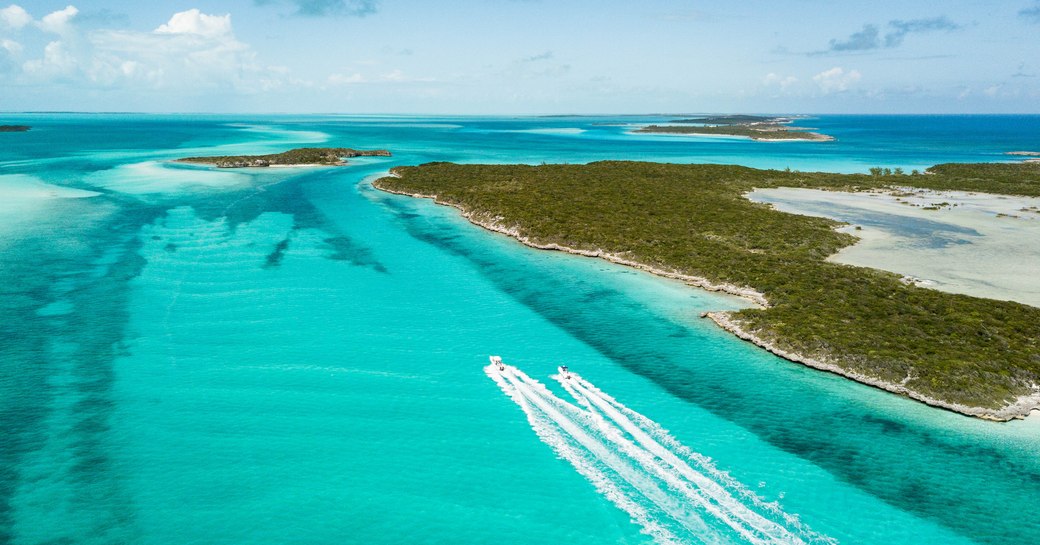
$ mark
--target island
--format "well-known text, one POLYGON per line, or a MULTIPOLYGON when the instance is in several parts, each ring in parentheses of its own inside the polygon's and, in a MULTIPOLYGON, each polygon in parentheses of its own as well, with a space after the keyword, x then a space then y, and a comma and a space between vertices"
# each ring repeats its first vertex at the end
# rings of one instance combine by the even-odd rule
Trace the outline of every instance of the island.
MULTIPOLYGON (((780 141, 784 140, 815 141, 819 142, 835 140, 831 136, 804 129, 792 128, 779 123, 765 123, 756 122, 752 123, 729 123, 717 125, 649 125, 635 130, 636 133, 670 134, 675 135, 699 135, 732 136, 746 137, 758 141, 780 141)), ((694 123, 694 120, 678 120, 673 123, 694 123)))
POLYGON ((676 119, 669 122, 672 123, 692 123, 710 125, 741 125, 790 123, 794 119, 789 117, 763 116, 740 114, 732 115, 718 115, 690 118, 676 119))
POLYGON ((1040 162, 1040 152, 1032 151, 1013 151, 1009 152, 1006 152, 1006 155, 1025 157, 1024 162, 1031 163, 1035 163, 1040 162))
POLYGON ((900 274, 826 261, 827 257, 858 240, 854 235, 836 230, 844 224, 829 219, 782 213, 767 205, 752 202, 743 195, 757 188, 783 187, 859 191, 906 187, 1040 196, 1040 163, 943 164, 918 174, 887 174, 879 168, 870 174, 803 173, 721 165, 691 165, 606 161, 580 165, 465 165, 439 163, 393 168, 390 175, 376 180, 373 186, 385 191, 419 197, 458 208, 470 222, 513 237, 530 246, 604 259, 747 298, 754 306, 737 311, 706 313, 706 317, 735 335, 787 359, 970 416, 1002 421, 1023 417, 1040 404, 1040 308, 1018 303, 943 292, 906 282, 900 274))
POLYGON ((392 154, 386 150, 359 150, 348 148, 298 148, 281 153, 261 155, 193 157, 177 159, 178 162, 212 165, 218 168, 236 168, 282 166, 341 166, 347 164, 345 159, 349 158, 371 156, 388 157, 392 154))
POLYGON ((24 132, 29 131, 32 127, 25 125, 0 125, 0 132, 24 132))

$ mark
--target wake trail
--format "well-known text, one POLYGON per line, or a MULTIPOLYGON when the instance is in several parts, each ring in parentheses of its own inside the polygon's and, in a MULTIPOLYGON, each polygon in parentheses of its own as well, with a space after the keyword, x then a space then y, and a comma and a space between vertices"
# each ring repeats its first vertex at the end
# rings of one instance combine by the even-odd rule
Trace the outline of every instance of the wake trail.
POLYGON ((695 512, 661 487, 652 477, 632 465, 631 461, 613 451, 604 440, 595 436, 595 429, 585 422, 588 415, 573 405, 556 397, 541 384, 515 368, 507 368, 503 375, 514 387, 522 395, 541 411, 556 425, 590 453, 599 462, 637 495, 649 502, 690 533, 707 537, 713 536, 704 520, 695 512))
POLYGON ((644 507, 638 503, 611 478, 604 473, 590 457, 577 446, 563 433, 549 421, 547 417, 531 404, 523 394, 509 381, 502 374, 488 366, 485 371, 508 396, 521 407, 534 431, 542 441, 548 445, 562 458, 567 461, 584 477, 592 483, 596 490, 617 507, 627 513, 632 521, 642 527, 642 532, 650 536, 658 543, 665 545, 681 545, 681 541, 672 532, 658 524, 644 507))
POLYGON ((633 522, 658 543, 734 543, 801 545, 836 542, 809 529, 796 516, 787 513, 776 503, 767 503, 727 473, 716 468, 709 458, 686 447, 655 422, 621 403, 576 374, 564 371, 554 377, 578 405, 559 398, 540 383, 516 368, 495 360, 485 368, 486 374, 524 411, 531 426, 541 440, 567 461, 603 495, 628 514, 633 522))

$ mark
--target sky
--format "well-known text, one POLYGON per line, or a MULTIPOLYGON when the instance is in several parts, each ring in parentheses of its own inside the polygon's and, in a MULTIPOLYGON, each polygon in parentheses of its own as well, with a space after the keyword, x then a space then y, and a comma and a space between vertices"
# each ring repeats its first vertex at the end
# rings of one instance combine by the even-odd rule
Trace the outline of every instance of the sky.
POLYGON ((499 114, 740 112, 753 113, 1040 113, 1040 0, 852 1, 828 0, 715 1, 675 0, 187 0, 61 0, 25 0, 9 5, 0 0, 0 111, 133 111, 137 112, 499 114))

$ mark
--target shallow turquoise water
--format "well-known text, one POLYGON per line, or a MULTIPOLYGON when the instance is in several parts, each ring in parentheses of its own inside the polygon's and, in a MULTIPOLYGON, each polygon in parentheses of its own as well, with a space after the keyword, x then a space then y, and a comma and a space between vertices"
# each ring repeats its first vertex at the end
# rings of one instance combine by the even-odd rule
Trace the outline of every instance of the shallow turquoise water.
MULTIPOLYGON (((697 316, 704 310, 739 307, 741 302, 597 261, 532 250, 470 226, 452 210, 372 190, 367 180, 394 165, 437 160, 476 162, 579 162, 610 158, 741 163, 760 167, 862 171, 873 165, 921 168, 937 162, 1004 160, 1003 151, 1040 148, 1038 117, 883 118, 829 117, 803 122, 840 137, 835 143, 772 143, 625 135, 630 118, 519 118, 56 116, 10 117, 35 126, 31 133, 0 135, 0 189, 7 176, 102 193, 90 198, 37 197, 13 214, 0 214, 0 426, 0 542, 21 543, 645 543, 653 538, 536 434, 527 416, 482 370, 489 354, 499 354, 566 400, 574 401, 549 377, 563 361, 613 397, 668 429, 677 439, 765 501, 777 501, 817 535, 846 543, 1030 543, 1040 539, 1034 504, 1040 493, 1040 426, 1036 420, 996 425, 959 417, 777 359, 725 334, 697 316), (261 152, 326 141, 329 145, 392 149, 393 159, 366 159, 346 168, 218 172, 163 163, 186 154, 261 152), (973 143, 955 137, 970 129, 985 138, 973 143)), ((736 542, 736 533, 710 524, 701 532, 681 528, 683 542, 736 542)), ((665 487, 662 504, 687 509, 679 492, 665 487)), ((659 505, 646 505, 664 524, 674 523, 659 505)))

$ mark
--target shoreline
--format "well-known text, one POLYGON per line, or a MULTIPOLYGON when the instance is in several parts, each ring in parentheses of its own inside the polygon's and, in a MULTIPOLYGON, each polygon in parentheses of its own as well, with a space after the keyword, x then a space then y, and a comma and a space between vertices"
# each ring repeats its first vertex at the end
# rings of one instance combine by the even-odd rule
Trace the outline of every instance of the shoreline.
POLYGON ((334 163, 314 163, 280 164, 229 166, 221 166, 214 162, 189 161, 181 159, 174 159, 167 162, 183 164, 196 165, 204 167, 224 170, 245 169, 291 168, 335 167, 347 166, 349 164, 346 160, 334 163))
POLYGON ((1034 410, 1040 410, 1040 391, 1018 397, 1016 401, 999 409, 990 409, 947 402, 933 398, 910 389, 901 384, 889 382, 845 369, 837 364, 787 351, 778 347, 771 342, 748 331, 738 322, 730 316, 728 311, 705 312, 702 316, 711 320, 722 329, 773 354, 786 360, 804 365, 817 370, 829 372, 857 382, 909 398, 933 407, 943 409, 963 415, 996 422, 1006 422, 1017 419, 1026 419, 1034 410))
MULTIPOLYGON (((995 422, 1006 422, 1027 417, 1034 411, 1040 411, 1040 389, 1033 393, 1018 397, 1016 401, 998 409, 975 407, 942 401, 914 391, 902 385, 867 376, 845 369, 837 364, 819 360, 784 350, 745 330, 729 316, 729 311, 703 312, 702 317, 709 318, 722 329, 779 357, 817 370, 829 372, 860 383, 909 398, 927 405, 967 416, 995 422)), ((377 179, 372 182, 373 187, 383 192, 415 198, 431 199, 435 204, 456 208, 466 220, 479 227, 508 236, 527 246, 537 249, 559 251, 579 256, 600 258, 610 262, 630 267, 663 277, 682 281, 688 285, 710 291, 721 292, 740 297, 762 308, 769 308, 769 303, 763 294, 751 288, 712 282, 708 279, 660 269, 602 251, 581 250, 556 244, 539 244, 522 235, 514 228, 509 228, 489 220, 483 220, 456 204, 440 201, 436 194, 413 193, 393 190, 378 186, 377 179)), ((392 171, 387 176, 400 177, 392 171)))
MULTIPOLYGON (((748 287, 743 287, 725 283, 712 282, 706 278, 689 275, 657 268, 599 250, 594 251, 571 248, 554 243, 548 244, 539 244, 519 234, 518 230, 476 218, 473 213, 466 210, 457 205, 438 200, 437 195, 431 195, 398 191, 380 187, 373 181, 372 186, 383 192, 417 198, 431 199, 435 204, 455 208, 470 223, 487 230, 508 236, 527 246, 542 250, 559 251, 579 256, 599 258, 617 264, 648 272, 658 276, 681 281, 691 286, 711 291, 724 293, 742 298, 763 309, 770 306, 763 294, 748 287)), ((397 177, 392 172, 389 176, 397 177)))
POLYGON ((725 139, 741 139, 759 142, 826 142, 835 141, 836 137, 819 133, 807 132, 806 137, 792 138, 773 138, 744 135, 732 134, 692 133, 686 133, 662 131, 646 131, 634 130, 626 133, 633 136, 644 135, 668 136, 683 137, 695 137, 725 139))

